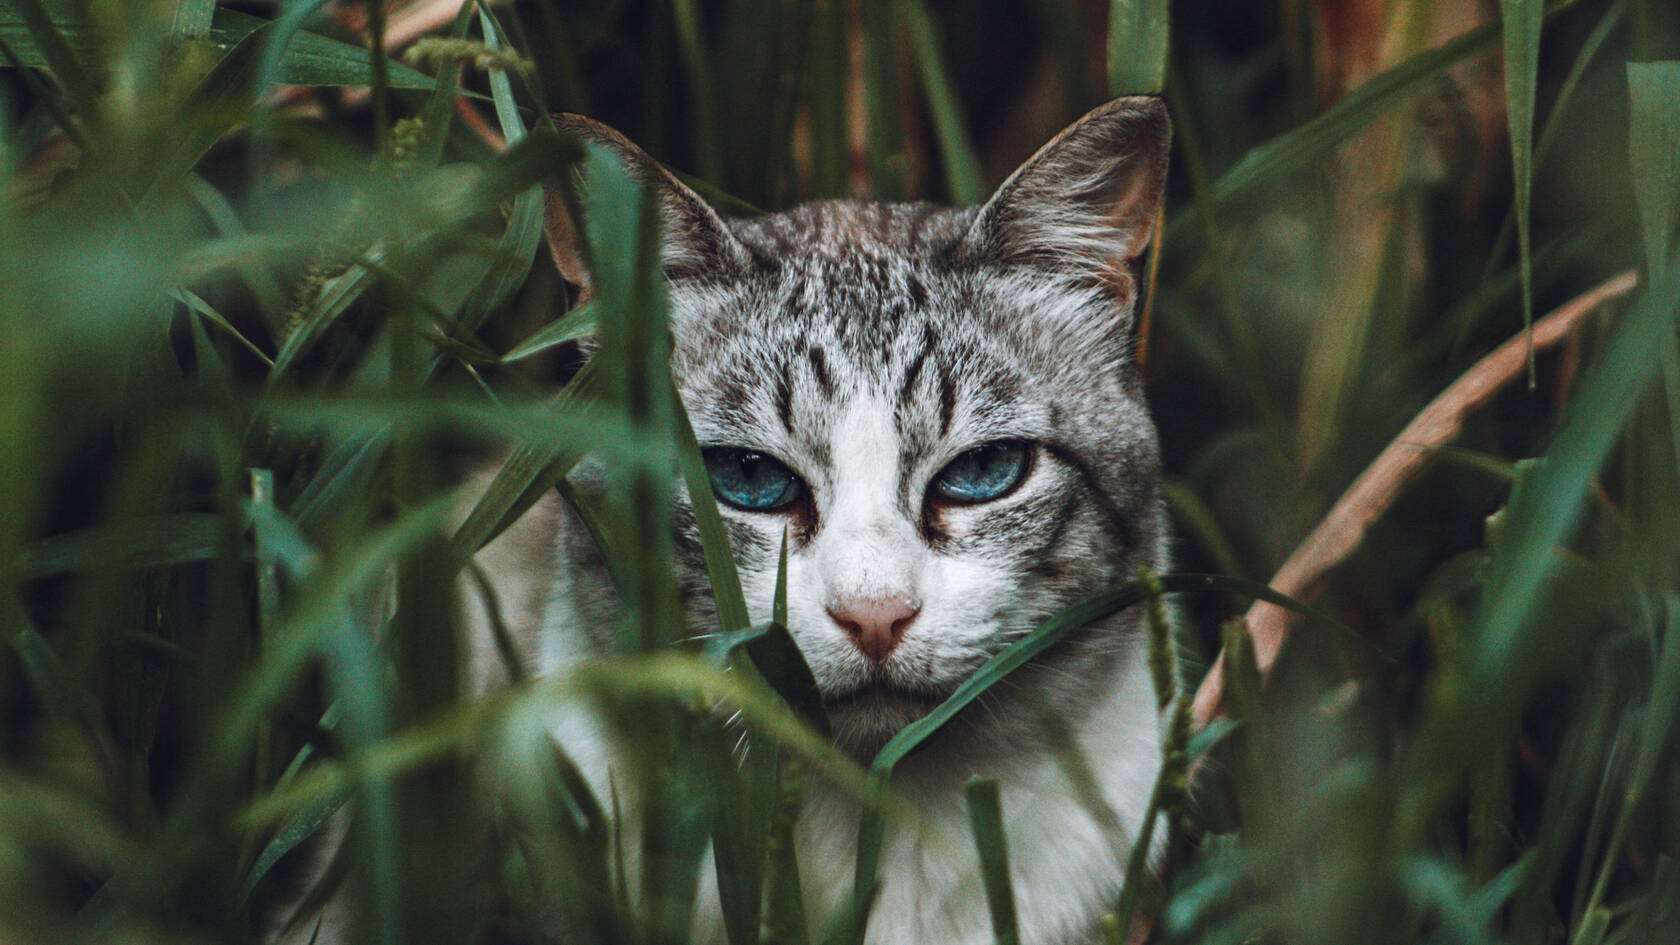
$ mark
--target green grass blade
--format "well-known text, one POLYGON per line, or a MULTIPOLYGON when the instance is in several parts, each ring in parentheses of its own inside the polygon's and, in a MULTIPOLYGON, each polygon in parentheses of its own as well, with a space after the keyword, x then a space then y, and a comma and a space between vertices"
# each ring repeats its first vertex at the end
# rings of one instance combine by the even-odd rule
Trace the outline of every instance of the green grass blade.
POLYGON ((513 363, 533 356, 568 342, 595 335, 597 327, 594 307, 589 301, 570 310, 565 315, 541 328, 509 350, 501 359, 505 363, 513 363))
POLYGON ((1110 0, 1107 40, 1108 82, 1110 95, 1159 94, 1165 86, 1169 31, 1168 0, 1110 0))
POLYGON ((674 22, 680 55, 689 80, 688 93, 690 104, 694 111, 693 144, 700 176, 715 182, 723 181, 724 169, 719 131, 717 87, 712 74, 713 56, 702 33, 700 14, 696 0, 671 0, 671 15, 674 22))
MULTIPOLYGON (((421 136, 416 166, 423 169, 435 167, 441 159, 453 122, 461 65, 460 59, 451 58, 439 67, 430 95, 420 112, 421 136)), ((472 3, 462 3, 457 13, 451 29, 450 37, 459 40, 465 37, 472 18, 474 7, 472 3)), ((375 71, 375 83, 385 82, 385 74, 375 71)), ((384 62, 383 56, 374 58, 376 62, 384 62)))
POLYGON ((960 205, 977 205, 987 196, 979 164, 948 67, 945 62, 937 26, 922 0, 904 0, 904 12, 907 29, 925 94, 931 110, 947 184, 953 202, 960 205))
MULTIPOLYGON (((1628 0, 1614 0, 1584 42, 1559 88, 1541 129, 1532 157, 1532 170, 1537 172, 1549 154, 1563 125, 1562 119, 1589 66, 1593 63, 1605 42, 1622 22, 1627 12, 1628 0)), ((1514 206, 1506 215, 1483 273, 1483 280, 1489 279, 1503 259, 1515 226, 1514 206)))
POLYGON ((1677 212, 1680 206, 1680 122, 1680 61, 1627 62, 1630 120, 1628 149, 1634 190, 1649 273, 1658 274, 1673 248, 1677 212))
POLYGON ((220 516, 206 513, 179 513, 95 526, 79 531, 40 540, 24 548, 13 566, 18 577, 29 579, 81 570, 154 568, 210 559, 216 555, 220 516))
POLYGON ((864 48, 863 83, 864 108, 868 124, 869 189, 872 196, 880 200, 904 199, 905 144, 902 113, 899 104, 899 20, 895 0, 861 0, 861 29, 864 48))
POLYGON ((1018 945, 1020 940, 1017 923, 1014 889, 1010 873, 997 780, 990 778, 974 778, 967 783, 964 792, 979 858, 982 878, 996 945, 1018 945))
MULTIPOLYGON (((257 88, 266 89, 275 84, 314 86, 365 86, 373 84, 369 53, 365 48, 301 29, 302 23, 324 4, 315 0, 305 0, 287 7, 268 34, 258 70, 257 88)), ((215 11, 210 32, 211 41, 216 48, 230 49, 247 36, 271 22, 220 5, 215 11)), ((382 56, 388 83, 392 88, 422 90, 432 88, 436 80, 415 69, 382 56)))
MULTIPOLYGON (((1542 0, 1501 0, 1501 27, 1503 40, 1507 119, 1512 156, 1515 211, 1522 287, 1522 304, 1525 329, 1533 322, 1532 271, 1529 217, 1531 193, 1535 93, 1539 64, 1539 50, 1544 12, 1542 0)), ((1532 347, 1529 353, 1529 384, 1535 383, 1532 347)))
POLYGON ((172 35, 178 39, 192 39, 207 36, 210 28, 215 7, 215 0, 177 0, 171 28, 172 35))

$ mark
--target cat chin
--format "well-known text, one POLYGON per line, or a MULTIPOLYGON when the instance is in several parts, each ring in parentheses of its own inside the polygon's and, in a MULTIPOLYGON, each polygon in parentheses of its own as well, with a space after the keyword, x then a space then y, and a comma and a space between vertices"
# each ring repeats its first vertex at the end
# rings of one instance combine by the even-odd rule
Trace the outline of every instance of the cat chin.
POLYGON ((867 762, 895 735, 906 726, 928 714, 942 701, 942 697, 877 685, 863 688, 838 697, 825 699, 825 707, 832 727, 834 743, 839 749, 862 762, 867 762))

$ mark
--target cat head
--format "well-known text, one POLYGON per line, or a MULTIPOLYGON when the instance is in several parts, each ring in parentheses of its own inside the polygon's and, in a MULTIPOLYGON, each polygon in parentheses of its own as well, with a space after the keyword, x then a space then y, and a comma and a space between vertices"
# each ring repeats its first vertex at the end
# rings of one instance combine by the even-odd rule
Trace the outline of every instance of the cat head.
MULTIPOLYGON (((768 616, 783 534, 788 534, 789 628, 816 677, 842 747, 864 756, 945 697, 991 656, 1085 593, 1128 579, 1139 562, 1160 567, 1164 528, 1158 498, 1159 452, 1132 351, 1139 262, 1161 206, 1170 126, 1158 98, 1116 99, 1086 115, 1035 154, 978 209, 831 200, 751 219, 727 221, 618 133, 586 119, 565 117, 561 129, 613 152, 660 200, 673 339, 672 372, 705 454, 755 620, 768 616)), ((1110 691, 1113 668, 1136 655, 1136 616, 1123 615, 1055 647, 984 707, 988 739, 1024 738, 1033 704, 1068 718, 1110 691)), ((575 220, 557 190, 549 195, 548 239, 562 275, 587 295, 592 281, 575 220)), ((692 575, 703 575, 685 503, 676 510, 692 575)), ((701 594, 689 616, 698 633, 716 625, 701 594)))

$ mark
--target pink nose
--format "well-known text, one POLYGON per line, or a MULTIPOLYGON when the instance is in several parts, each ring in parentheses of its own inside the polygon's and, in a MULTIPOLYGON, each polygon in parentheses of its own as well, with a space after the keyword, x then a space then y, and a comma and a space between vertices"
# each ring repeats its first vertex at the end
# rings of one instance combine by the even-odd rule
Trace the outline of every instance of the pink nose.
POLYGON ((851 638, 854 644, 871 661, 877 663, 884 661, 901 640, 905 631, 919 612, 920 602, 902 598, 883 599, 853 598, 831 601, 827 609, 830 616, 851 638))

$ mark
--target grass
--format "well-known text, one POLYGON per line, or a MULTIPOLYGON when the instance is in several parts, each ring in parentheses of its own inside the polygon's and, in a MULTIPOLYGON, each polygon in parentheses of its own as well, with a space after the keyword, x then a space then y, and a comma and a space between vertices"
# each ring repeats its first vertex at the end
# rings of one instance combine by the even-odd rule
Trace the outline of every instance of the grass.
MULTIPOLYGON (((1165 882, 1129 884, 1112 905, 1111 939, 1145 915, 1157 942, 1658 943, 1680 940, 1680 553, 1680 220, 1680 21, 1659 0, 1504 1, 1502 15, 1451 38, 1430 32, 1431 3, 1396 0, 1372 20, 1324 18, 1321 3, 1235 11, 1211 2, 769 2, 468 5, 435 24, 426 57, 369 57, 366 36, 410 29, 417 12, 345 5, 0 1, 0 617, 0 939, 40 941, 254 941, 298 848, 349 803, 351 859, 334 872, 360 904, 365 941, 679 942, 688 935, 701 864, 711 849, 731 942, 856 942, 885 822, 904 813, 885 787, 893 765, 960 705, 1091 614, 1167 594, 1181 601, 1187 688, 1163 695, 1170 747, 1156 793, 1165 882), (549 110, 583 110, 625 131, 731 214, 846 193, 970 200, 1102 96, 1115 91, 1165 90, 1178 130, 1172 189, 1149 298, 1148 378, 1166 449, 1183 574, 1114 588, 1057 617, 990 664, 930 720, 899 735, 865 771, 827 746, 810 678, 782 622, 751 625, 695 443, 668 379, 654 218, 634 184, 553 130, 549 110), (593 521, 625 599, 622 657, 475 700, 454 672, 457 598, 485 594, 469 555, 553 488, 593 521), (1484 407, 1315 591, 1275 664, 1231 622, 1340 494, 1423 406, 1525 322, 1632 267, 1640 284, 1484 407), (820 773, 869 798, 852 912, 822 928, 790 850, 800 785, 820 773), (594 301, 572 312, 542 249, 541 188, 592 160, 588 237, 598 269, 594 301), (705 648, 682 647, 667 504, 675 467, 694 496, 721 631, 705 648), (589 699, 632 736, 624 790, 597 795, 543 733, 550 712, 589 699), (1192 732, 1186 712, 1193 685, 1222 645, 1228 720, 1192 732), (512 773, 490 848, 466 825, 482 763, 512 773), (501 451, 512 457, 464 518, 451 469, 501 451), (565 478, 592 451, 612 478, 611 501, 588 505, 565 478), (749 735, 742 755, 717 707, 737 709, 749 735), (1354 272, 1333 262, 1348 245, 1374 247, 1354 272), (1360 153, 1387 154, 1382 175, 1361 172, 1360 153), (599 343, 580 371, 576 339, 599 343)), ((997 939, 1015 934, 995 785, 976 782, 969 795, 997 939)))

